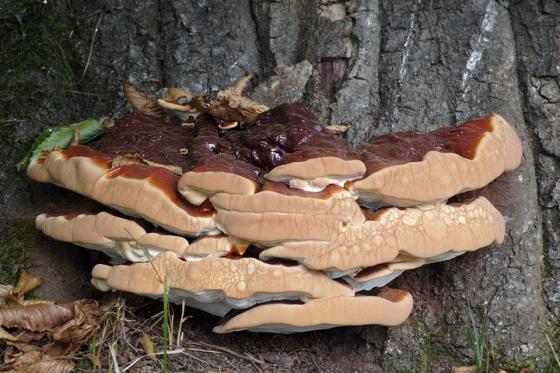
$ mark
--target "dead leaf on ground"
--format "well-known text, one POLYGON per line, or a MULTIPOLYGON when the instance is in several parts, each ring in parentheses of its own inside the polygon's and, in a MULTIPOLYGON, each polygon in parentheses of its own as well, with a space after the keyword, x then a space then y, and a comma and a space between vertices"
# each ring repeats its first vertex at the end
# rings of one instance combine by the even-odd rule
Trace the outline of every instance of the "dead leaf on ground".
POLYGON ((50 301, 38 300, 23 300, 24 295, 41 284, 43 279, 23 271, 16 286, 6 285, 0 285, 0 341, 5 346, 4 353, 4 367, 11 368, 11 372, 68 372, 73 369, 74 363, 67 360, 57 360, 52 357, 64 356, 73 353, 86 344, 98 327, 100 317, 108 308, 99 306, 97 301, 85 299, 75 301, 69 304, 57 305, 50 301))
POLYGON ((41 285, 44 279, 40 277, 31 275, 26 272, 27 271, 22 271, 17 283, 16 286, 0 284, 0 306, 4 306, 10 302, 14 303, 21 303, 24 297, 28 292, 41 285))
POLYGON ((58 356, 70 354, 78 350, 82 345, 86 344, 89 339, 96 330, 98 325, 99 307, 96 301, 83 299, 73 303, 74 317, 70 320, 62 325, 55 328, 50 334, 50 338, 61 345, 56 347, 56 351, 53 346, 48 351, 50 356, 55 356, 55 351, 58 356), (62 352, 59 351, 63 348, 62 352))
POLYGON ((24 297, 26 293, 39 286, 43 283, 44 279, 40 277, 31 275, 26 272, 27 271, 22 271, 22 272, 16 285, 12 292, 13 298, 20 300, 24 297))
POLYGON ((18 306, 0 309, 0 326, 11 328, 15 327, 38 332, 48 331, 72 319, 74 315, 72 309, 68 307, 54 304, 37 304, 28 306, 18 306))
POLYGON ((22 300, 18 302, 18 305, 25 306, 37 305, 41 304, 45 305, 56 304, 52 301, 39 299, 30 299, 28 300, 22 300))
POLYGON ((155 355, 154 346, 153 342, 151 340, 148 335, 144 334, 142 334, 142 336, 137 339, 136 344, 136 345, 140 344, 142 347, 145 353, 149 356, 151 360, 156 361, 157 361, 157 359, 155 355))
POLYGON ((6 301, 7 300, 12 296, 12 292, 14 288, 12 285, 0 285, 0 306, 4 305, 6 301))
POLYGON ((23 330, 14 333, 14 335, 18 340, 19 341, 23 342, 28 343, 35 341, 39 341, 44 338, 45 334, 46 333, 40 332, 35 332, 23 330))
POLYGON ((0 340, 3 341, 10 341, 15 342, 19 341, 18 338, 17 338, 4 329, 5 328, 0 327, 0 340))
POLYGON ((8 372, 19 373, 42 373, 53 372, 62 373, 71 372, 76 365, 70 360, 54 359, 38 351, 34 351, 18 355, 11 363, 13 369, 8 372))

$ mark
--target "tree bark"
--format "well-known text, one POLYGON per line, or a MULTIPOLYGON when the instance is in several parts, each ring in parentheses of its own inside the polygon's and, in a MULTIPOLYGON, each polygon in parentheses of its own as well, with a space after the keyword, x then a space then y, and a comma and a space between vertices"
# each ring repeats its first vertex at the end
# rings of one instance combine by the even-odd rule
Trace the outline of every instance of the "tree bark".
MULTIPOLYGON (((253 97, 272 105, 280 102, 303 100, 323 121, 349 125, 348 142, 355 147, 375 135, 404 130, 427 131, 493 112, 501 113, 517 130, 524 144, 524 158, 520 169, 503 176, 482 191, 507 217, 507 242, 442 264, 431 265, 405 274, 392 284, 410 291, 416 300, 413 317, 402 326, 391 328, 351 328, 343 332, 373 346, 375 361, 389 372, 415 367, 438 370, 465 357, 472 357, 472 350, 467 338, 471 324, 469 306, 480 327, 487 313, 489 340, 503 352, 505 360, 518 362, 538 357, 545 341, 542 328, 549 322, 548 313, 560 310, 560 2, 549 0, 508 1, 482 0, 429 1, 425 0, 272 1, 258 0, 221 1, 149 0, 143 2, 102 0, 55 4, 52 11, 67 21, 73 34, 63 44, 76 61, 73 67, 75 90, 83 94, 57 101, 55 113, 41 116, 24 115, 13 119, 9 107, 2 118, 23 120, 15 126, 6 122, 17 140, 5 151, 0 181, 5 199, 4 217, 32 210, 32 202, 55 192, 42 186, 32 186, 13 171, 11 158, 44 126, 93 116, 121 114, 126 110, 120 88, 126 78, 152 91, 164 86, 182 86, 197 94, 213 93, 251 72, 257 77, 253 97)), ((298 343, 312 343, 315 334, 301 335, 298 343)), ((249 341, 258 346, 266 336, 254 336, 249 341)), ((54 75, 44 77, 46 86, 58 78, 54 75)), ((340 339, 349 349, 356 347, 345 338, 340 339)))

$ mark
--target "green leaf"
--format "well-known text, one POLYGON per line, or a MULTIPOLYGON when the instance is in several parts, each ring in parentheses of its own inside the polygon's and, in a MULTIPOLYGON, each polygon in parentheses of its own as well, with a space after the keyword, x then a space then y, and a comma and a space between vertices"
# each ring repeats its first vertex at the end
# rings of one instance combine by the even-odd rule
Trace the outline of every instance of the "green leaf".
POLYGON ((104 127, 98 120, 92 119, 86 119, 84 121, 56 128, 50 128, 45 130, 37 136, 30 150, 23 159, 20 160, 16 165, 17 170, 20 171, 28 165, 28 163, 39 157, 43 151, 48 151, 57 148, 66 149, 70 144, 74 135, 74 129, 78 130, 80 136, 79 141, 80 144, 86 143, 99 135, 104 131, 104 127))

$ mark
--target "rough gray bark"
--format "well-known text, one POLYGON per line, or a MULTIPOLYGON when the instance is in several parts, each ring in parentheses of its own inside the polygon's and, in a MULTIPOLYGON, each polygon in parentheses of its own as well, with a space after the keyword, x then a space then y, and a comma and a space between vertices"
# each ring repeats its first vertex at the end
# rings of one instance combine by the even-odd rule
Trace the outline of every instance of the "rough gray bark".
MULTIPOLYGON (((75 73, 78 80, 89 56, 85 78, 79 82, 79 89, 92 95, 75 101, 73 115, 64 108, 51 121, 120 113, 125 110, 120 88, 123 78, 145 83, 147 89, 156 90, 161 86, 178 85, 197 93, 214 92, 247 74, 254 73, 258 82, 253 97, 271 105, 281 102, 302 100, 326 122, 349 124, 348 141, 355 146, 374 135, 403 130, 426 131, 496 111, 506 117, 516 128, 524 143, 524 161, 517 171, 507 174, 482 191, 505 215, 509 225, 505 244, 407 273, 393 285, 412 291, 416 304, 412 318, 402 326, 393 328, 351 328, 343 333, 363 341, 354 349, 372 348, 375 364, 384 366, 387 371, 442 369, 458 359, 473 356, 467 339, 470 307, 480 324, 487 311, 490 341, 502 350, 507 360, 521 361, 539 356, 548 311, 557 312, 560 305, 560 17, 560 3, 551 0, 537 1, 454 0, 450 1, 407 0, 291 1, 242 0, 234 2, 173 0, 125 1, 78 1, 72 9, 60 4, 57 12, 69 12, 76 33, 73 50, 82 64, 75 73), (93 29, 100 22, 92 45, 93 29)), ((9 168, 3 169, 4 214, 11 215, 30 206, 29 201, 53 193, 53 188, 30 186, 9 168)), ((14 133, 19 142, 32 137, 43 124, 35 119, 26 119, 14 133)), ((316 334, 301 335, 299 341, 312 341, 316 334)), ((15 150, 2 155, 7 158, 17 154, 15 150)), ((258 335, 250 343, 260 344, 258 335)))

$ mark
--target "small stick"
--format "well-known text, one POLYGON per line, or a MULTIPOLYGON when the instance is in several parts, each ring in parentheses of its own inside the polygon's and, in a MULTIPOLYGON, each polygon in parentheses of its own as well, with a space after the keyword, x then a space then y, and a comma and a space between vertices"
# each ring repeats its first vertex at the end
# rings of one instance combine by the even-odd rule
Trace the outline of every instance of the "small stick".
POLYGON ((545 334, 547 341, 552 351, 556 361, 557 364, 560 368, 560 360, 557 354, 549 337, 548 334, 545 334))
POLYGON ((177 339, 177 346, 181 345, 182 343, 182 338, 183 334, 182 331, 182 327, 184 320, 185 304, 185 300, 183 297, 182 301, 181 312, 181 317, 179 323, 177 339))
POLYGON ((120 373, 120 369, 117 361, 115 352, 111 344, 109 347, 113 362, 115 370, 115 373, 120 373))

